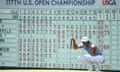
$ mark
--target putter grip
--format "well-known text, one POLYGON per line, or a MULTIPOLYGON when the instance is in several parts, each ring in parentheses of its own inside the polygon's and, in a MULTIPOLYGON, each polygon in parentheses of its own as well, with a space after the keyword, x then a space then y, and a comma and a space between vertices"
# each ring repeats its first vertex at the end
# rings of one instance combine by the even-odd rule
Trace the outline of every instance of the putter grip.
POLYGON ((71 39, 70 45, 70 49, 72 49, 72 41, 71 39))

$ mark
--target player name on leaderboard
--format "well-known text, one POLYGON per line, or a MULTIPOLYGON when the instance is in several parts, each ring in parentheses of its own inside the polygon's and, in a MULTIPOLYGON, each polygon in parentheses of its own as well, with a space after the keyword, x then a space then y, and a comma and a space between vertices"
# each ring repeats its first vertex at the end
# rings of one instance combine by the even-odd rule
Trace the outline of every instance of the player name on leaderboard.
POLYGON ((5 66, 3 65, 7 66, 7 65, 11 66, 15 65, 13 66, 17 65, 17 58, 16 60, 17 56, 17 52, 16 52, 18 47, 17 46, 17 29, 18 25, 17 27, 18 23, 18 20, 16 19, 17 17, 16 13, 11 13, 11 10, 6 10, 8 9, 4 10, 0 9, 0 66, 5 66))
MULTIPOLYGON (((71 2, 74 1, 74 7, 70 4, 62 4, 58 4, 57 0, 52 0, 46 1, 47 5, 42 4, 40 5, 35 6, 33 3, 37 1, 41 1, 42 3, 42 0, 28 0, 28 2, 33 4, 27 4, 27 0, 22 0, 19 3, 19 0, 6 0, 6 2, 2 0, 1 0, 3 4, 0 5, 0 66, 18 67, 43 68, 63 68, 80 69, 84 69, 88 68, 84 65, 78 59, 77 61, 77 56, 84 53, 83 51, 77 51, 70 48, 70 37, 72 36, 76 39, 78 44, 82 41, 80 40, 83 36, 87 36, 96 44, 101 48, 105 58, 105 61, 102 65, 101 63, 102 69, 112 70, 115 69, 115 70, 119 70, 120 62, 119 52, 120 48, 119 49, 120 41, 119 43, 120 37, 119 38, 120 33, 119 31, 120 29, 120 11, 119 4, 116 4, 120 2, 119 0, 85 0, 85 3, 83 0, 79 0, 78 4, 75 5, 75 1, 71 0, 71 2), (50 5, 48 4, 54 2, 54 6, 50 5), (80 5, 79 3, 84 2, 80 5)), ((60 0, 61 2, 62 3, 62 0, 60 0)), ((39 2, 35 3, 36 4, 39 2)))

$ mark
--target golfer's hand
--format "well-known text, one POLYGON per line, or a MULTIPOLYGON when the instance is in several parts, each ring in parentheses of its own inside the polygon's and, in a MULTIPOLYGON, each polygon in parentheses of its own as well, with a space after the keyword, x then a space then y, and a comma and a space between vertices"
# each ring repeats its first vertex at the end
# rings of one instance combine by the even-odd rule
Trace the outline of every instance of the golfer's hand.
POLYGON ((72 36, 70 39, 71 41, 75 40, 72 36))

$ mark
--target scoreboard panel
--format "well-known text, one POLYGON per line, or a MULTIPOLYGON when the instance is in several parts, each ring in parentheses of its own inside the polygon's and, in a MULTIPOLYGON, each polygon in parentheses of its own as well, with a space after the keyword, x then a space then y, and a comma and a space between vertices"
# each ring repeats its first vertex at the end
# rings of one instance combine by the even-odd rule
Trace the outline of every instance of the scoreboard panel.
MULTIPOLYGON (((3 1, 5 0, 1 0, 0 11, 0 66, 11 67, 43 68, 55 68, 76 69, 86 69, 87 67, 78 60, 78 56, 87 53, 83 50, 74 50, 70 48, 70 37, 73 36, 76 40, 78 45, 81 41, 82 36, 88 36, 92 42, 98 45, 102 51, 104 55, 105 59, 105 63, 101 64, 102 68, 102 69, 109 70, 120 70, 119 68, 120 64, 119 50, 120 50, 119 46, 120 42, 119 43, 120 37, 119 38, 120 31, 119 33, 120 27, 120 9, 118 4, 116 4, 120 2, 119 0, 103 0, 99 1, 95 0, 85 0, 86 2, 82 0, 77 0, 81 2, 81 6, 79 3, 78 6, 73 5, 75 1, 76 0, 69 0, 72 1, 70 5, 60 5, 58 4, 57 0, 45 0, 47 2, 51 2, 51 5, 43 5, 42 2, 43 0, 20 0, 22 1, 16 0, 6 0, 6 2, 3 1), (37 2, 37 1, 41 1, 41 5, 40 6, 36 6, 36 2, 34 6, 34 1, 37 2), (57 1, 53 3, 57 4, 52 6, 52 1, 57 1)), ((63 0, 58 0, 58 1, 62 1, 63 0)))

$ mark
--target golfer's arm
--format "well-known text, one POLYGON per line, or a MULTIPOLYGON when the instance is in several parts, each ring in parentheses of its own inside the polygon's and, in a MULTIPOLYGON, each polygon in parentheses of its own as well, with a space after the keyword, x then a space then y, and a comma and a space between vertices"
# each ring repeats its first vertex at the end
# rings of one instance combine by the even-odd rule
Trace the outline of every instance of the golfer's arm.
POLYGON ((92 45, 93 55, 94 56, 96 56, 96 46, 94 45, 92 45))
POLYGON ((74 39, 72 41, 72 47, 75 49, 79 49, 79 48, 74 39))

